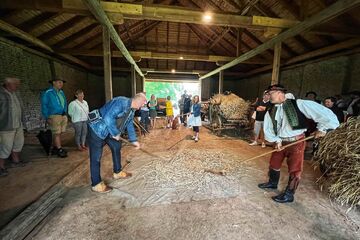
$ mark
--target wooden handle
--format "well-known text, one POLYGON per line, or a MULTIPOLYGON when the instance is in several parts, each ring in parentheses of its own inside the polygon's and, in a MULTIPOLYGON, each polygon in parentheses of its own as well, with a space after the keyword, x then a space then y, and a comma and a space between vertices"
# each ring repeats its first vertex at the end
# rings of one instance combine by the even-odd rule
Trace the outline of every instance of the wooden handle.
MULTIPOLYGON (((275 149, 272 150, 259 155, 246 159, 240 162, 243 163, 244 163, 251 160, 256 159, 258 158, 272 153, 278 151, 279 150, 275 149)), ((308 140, 314 138, 313 134, 312 136, 307 137, 291 143, 287 145, 283 146, 283 150, 284 149, 297 144, 301 142, 307 141, 308 140)))

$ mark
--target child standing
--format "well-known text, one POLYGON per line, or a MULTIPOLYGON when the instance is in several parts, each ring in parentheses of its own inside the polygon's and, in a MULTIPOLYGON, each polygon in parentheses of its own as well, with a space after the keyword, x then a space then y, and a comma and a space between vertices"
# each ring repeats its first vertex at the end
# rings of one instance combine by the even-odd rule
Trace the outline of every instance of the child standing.
POLYGON ((166 107, 166 114, 167 124, 167 128, 171 128, 171 126, 173 119, 174 115, 173 112, 173 108, 171 100, 170 101, 171 97, 169 96, 167 96, 166 107))
POLYGON ((189 127, 193 126, 192 127, 195 135, 191 138, 196 142, 200 141, 199 140, 199 129, 201 125, 201 105, 199 102, 199 97, 200 96, 196 95, 193 97, 191 109, 190 116, 188 120, 188 125, 189 127))

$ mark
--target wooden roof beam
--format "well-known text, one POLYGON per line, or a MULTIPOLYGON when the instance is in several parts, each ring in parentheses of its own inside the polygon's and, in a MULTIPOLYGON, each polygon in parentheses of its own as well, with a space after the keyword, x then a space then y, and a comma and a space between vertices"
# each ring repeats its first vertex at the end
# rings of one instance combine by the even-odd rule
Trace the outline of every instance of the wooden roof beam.
POLYGON ((44 33, 38 36, 38 38, 42 39, 43 41, 47 41, 52 38, 60 34, 64 33, 64 32, 78 24, 79 24, 84 21, 88 21, 90 20, 86 17, 82 16, 75 16, 73 17, 67 21, 51 29, 51 30, 44 33))
POLYGON ((95 28, 100 27, 98 23, 94 23, 82 29, 68 37, 58 42, 54 45, 52 46, 55 48, 63 48, 68 44, 73 42, 82 37, 86 34, 91 33, 95 28))
MULTIPOLYGON (((145 51, 129 51, 133 58, 153 59, 174 60, 190 61, 213 62, 227 62, 231 61, 235 59, 235 57, 212 55, 189 54, 183 53, 168 53, 145 51)), ((82 56, 94 56, 98 57, 102 56, 102 49, 87 50, 89 49, 57 49, 57 52, 67 54, 82 56)), ((254 58, 242 63, 247 64, 268 64, 272 62, 270 61, 258 58, 254 58)), ((112 57, 124 57, 120 51, 112 51, 112 57)))
POLYGON ((279 34, 279 35, 273 38, 254 49, 250 51, 245 53, 239 57, 232 61, 204 75, 200 79, 206 78, 218 73, 223 70, 230 68, 238 64, 255 56, 264 51, 273 47, 277 43, 282 42, 287 39, 309 30, 315 26, 321 24, 330 20, 351 9, 360 5, 360 0, 341 0, 328 7, 320 12, 300 23, 288 30, 279 34))
MULTIPOLYGON (((109 18, 116 18, 116 14, 120 14, 124 16, 124 19, 151 20, 177 22, 201 24, 205 24, 202 19, 204 13, 203 11, 180 7, 157 5, 147 5, 100 1, 100 4, 104 10, 109 16, 109 18)), ((298 23, 298 21, 277 18, 273 18, 258 16, 242 16, 235 14, 212 13, 212 21, 206 24, 213 25, 251 28, 260 29, 266 27, 289 28, 298 23)), ((85 15, 91 15, 87 8, 81 0, 54 0, 49 2, 48 0, 34 0, 30 1, 26 0, 2 0, 0 3, 0 8, 21 9, 34 9, 43 11, 68 12, 85 15)))
POLYGON ((142 77, 144 77, 144 76, 141 70, 136 63, 126 48, 126 47, 117 33, 114 27, 107 16, 103 8, 97 0, 84 0, 84 5, 85 3, 87 7, 101 24, 108 29, 110 37, 114 42, 117 47, 122 53, 129 63, 132 64, 137 73, 142 77))

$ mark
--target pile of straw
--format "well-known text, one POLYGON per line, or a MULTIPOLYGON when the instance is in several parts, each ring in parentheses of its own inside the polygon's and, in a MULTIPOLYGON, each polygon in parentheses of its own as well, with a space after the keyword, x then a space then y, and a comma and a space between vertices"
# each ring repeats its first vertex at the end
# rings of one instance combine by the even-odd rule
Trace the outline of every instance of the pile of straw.
POLYGON ((317 163, 319 163, 322 168, 324 174, 320 177, 319 182, 322 184, 330 184, 328 189, 330 197, 334 198, 341 204, 350 205, 350 209, 355 206, 360 206, 360 117, 350 119, 345 123, 341 124, 341 126, 328 134, 321 140, 319 148, 316 152, 314 158, 317 163))
POLYGON ((214 105, 219 105, 220 113, 225 119, 241 119, 247 122, 248 120, 250 107, 250 103, 246 101, 238 96, 232 93, 228 95, 220 94, 215 95, 210 99, 210 103, 214 105))

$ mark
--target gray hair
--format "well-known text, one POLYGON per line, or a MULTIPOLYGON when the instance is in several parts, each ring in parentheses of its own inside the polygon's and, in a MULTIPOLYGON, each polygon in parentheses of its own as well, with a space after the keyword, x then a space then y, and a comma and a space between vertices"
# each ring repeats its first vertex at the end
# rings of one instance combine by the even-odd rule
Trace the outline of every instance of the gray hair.
POLYGON ((19 82, 21 81, 17 78, 13 77, 6 77, 3 81, 4 84, 9 83, 14 83, 19 82))

